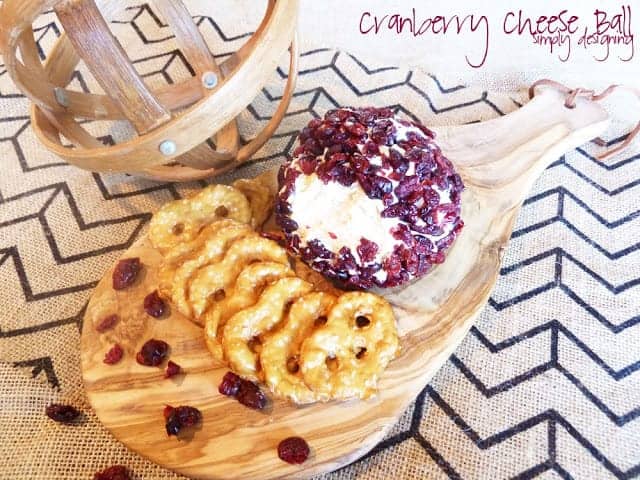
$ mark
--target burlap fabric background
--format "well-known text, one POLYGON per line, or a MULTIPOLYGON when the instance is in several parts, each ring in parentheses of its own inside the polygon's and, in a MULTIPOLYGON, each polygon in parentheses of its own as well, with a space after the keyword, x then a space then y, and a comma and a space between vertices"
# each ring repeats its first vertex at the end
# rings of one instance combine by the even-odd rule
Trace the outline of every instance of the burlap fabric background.
MULTIPOLYGON (((323 479, 514 478, 630 478, 640 474, 640 344, 639 143, 626 152, 602 165, 591 156, 598 147, 587 145, 556 161, 537 182, 520 215, 504 263, 501 278, 478 324, 385 440, 367 458, 323 479)), ((0 63, 0 395, 0 477, 6 479, 91 479, 93 472, 115 463, 128 465, 138 479, 179 478, 128 451, 103 428, 86 401, 81 382, 78 349, 83 310, 99 277, 143 233, 150 215, 160 204, 193 191, 199 184, 175 185, 154 183, 120 175, 97 175, 69 167, 40 147, 29 126, 28 101, 16 91, 0 63), (73 427, 57 425, 44 416, 44 407, 51 402, 72 403, 86 413, 86 423, 73 427)), ((461 123, 488 119, 515 110, 524 99, 522 91, 507 95, 439 83, 437 77, 421 72, 366 64, 348 54, 318 48, 304 53, 296 95, 280 130, 250 164, 234 175, 250 176, 285 159, 295 140, 296 131, 312 118, 337 105, 387 105, 428 124, 461 123)), ((140 70, 151 83, 174 81, 190 74, 167 31, 148 6, 129 3, 112 26, 140 70)), ((203 2, 188 2, 193 13, 206 12, 216 17, 196 17, 212 49, 222 58, 242 44, 260 12, 238 24, 238 17, 203 2)), ((283 66, 239 120, 245 139, 270 117, 281 94, 287 72, 283 66)), ((60 32, 52 15, 43 16, 36 38, 46 52, 60 32)), ((97 88, 88 74, 82 70, 72 84, 78 89, 97 88)), ((615 123, 606 137, 614 144, 630 123, 615 123)), ((92 125, 98 132, 116 137, 122 132, 92 125)), ((621 117, 624 104, 611 104, 615 116, 621 117)))

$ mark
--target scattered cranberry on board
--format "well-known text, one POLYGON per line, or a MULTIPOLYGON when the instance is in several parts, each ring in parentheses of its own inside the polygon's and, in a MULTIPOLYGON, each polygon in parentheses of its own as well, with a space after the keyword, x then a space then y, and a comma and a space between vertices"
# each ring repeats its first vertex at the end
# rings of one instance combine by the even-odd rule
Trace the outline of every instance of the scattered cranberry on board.
POLYGON ((111 348, 105 355, 103 362, 108 365, 113 365, 117 363, 122 359, 124 352, 121 346, 116 343, 111 348))
POLYGON ((167 435, 172 436, 172 435, 176 436, 185 428, 196 426, 202 421, 202 415, 200 411, 194 407, 188 406, 184 406, 174 407, 167 405, 163 412, 166 422, 165 426, 167 435))
POLYGON ((301 464, 306 461, 310 453, 309 447, 306 441, 300 437, 288 437, 280 442, 278 446, 278 457, 284 461, 291 464, 301 464))
POLYGON ((117 263, 112 275, 113 287, 116 290, 123 290, 132 285, 135 281, 142 267, 139 257, 123 259, 117 263))
POLYGON ((165 341, 154 339, 149 339, 142 347, 136 356, 136 361, 140 364, 146 366, 157 366, 161 364, 167 356, 169 351, 169 346, 165 341))

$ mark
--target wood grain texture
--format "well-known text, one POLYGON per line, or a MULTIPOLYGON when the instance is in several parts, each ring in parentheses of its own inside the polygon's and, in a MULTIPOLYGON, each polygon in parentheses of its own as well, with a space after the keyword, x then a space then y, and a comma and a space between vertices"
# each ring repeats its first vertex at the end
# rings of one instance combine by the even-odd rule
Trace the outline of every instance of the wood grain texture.
MULTIPOLYGON (((154 0, 154 4, 173 31, 178 45, 195 72, 195 77, 201 79, 205 72, 214 72, 220 80, 224 77, 220 68, 217 64, 197 26, 193 20, 189 12, 181 0, 154 0)), ((215 138, 217 150, 221 153, 227 154, 230 160, 237 154, 240 138, 235 118, 215 134, 215 138)), ((209 161, 204 161, 204 167, 209 168, 217 166, 210 161, 211 156, 202 155, 198 157, 209 161)), ((200 81, 201 96, 203 97, 209 92, 200 81)), ((181 161, 187 165, 199 168, 197 164, 186 163, 183 155, 181 161)))
MULTIPOLYGON (((175 312, 160 321, 146 316, 141 305, 145 295, 156 288, 155 270, 161 259, 144 238, 124 255, 141 257, 145 267, 141 280, 128 291, 115 293, 111 288, 111 271, 100 282, 87 308, 81 342, 82 371, 88 397, 102 423, 120 440, 135 451, 168 468, 192 477, 260 479, 287 477, 301 478, 339 468, 353 461, 375 446, 463 339, 487 301, 499 272, 502 254, 508 242, 517 212, 533 182, 548 164, 566 152, 598 135, 608 124, 607 114, 597 105, 580 99, 575 110, 563 108, 564 97, 553 90, 546 90, 514 114, 479 124, 436 129, 438 144, 456 166, 467 186, 462 198, 462 215, 466 226, 451 249, 446 262, 425 277, 402 290, 386 295, 397 315, 402 352, 390 365, 381 380, 379 396, 369 401, 332 402, 299 408, 277 400, 266 413, 254 412, 217 393, 217 386, 226 369, 216 365, 207 352, 201 330, 175 312), (171 346, 171 359, 184 367, 187 375, 171 380, 163 379, 163 370, 136 365, 133 355, 151 337, 165 339, 171 346), (166 438, 161 410, 165 404, 192 405, 203 411, 204 423, 189 439, 166 438), (291 466, 277 459, 276 446, 281 439, 294 434, 307 439, 313 454, 303 466, 291 466), (117 340, 127 352, 122 362, 112 368, 101 363, 105 352, 117 340), (122 319, 113 332, 100 335, 93 329, 98 321, 117 310, 122 319)), ((262 179, 275 184, 274 171, 262 179)))
POLYGON ((65 0, 54 7, 67 36, 76 50, 100 85, 139 133, 143 134, 167 122, 172 116, 151 92, 135 69, 121 45, 113 35, 94 0, 65 0))
POLYGON ((218 66, 182 0, 153 0, 174 33, 177 43, 196 72, 195 77, 151 91, 136 71, 123 48, 109 30, 108 22, 122 6, 117 0, 6 0, 0 4, 0 50, 8 73, 17 86, 32 102, 31 118, 34 131, 45 147, 73 165, 95 172, 122 172, 165 181, 185 181, 215 176, 238 166, 256 152, 270 137, 283 118, 295 87, 298 50, 295 33, 299 0, 268 0, 264 17, 255 32, 241 48, 218 66), (290 64, 296 68, 289 76, 282 99, 274 115, 258 135, 242 147, 235 119, 258 94, 288 48, 291 56, 290 64), (66 31, 48 54, 43 70, 39 58, 30 55, 25 63, 24 53, 33 51, 32 25, 41 13, 54 9, 66 31), (79 119, 128 120, 139 134, 115 145, 106 145, 91 136, 80 124, 79 119), (80 60, 84 61, 106 94, 78 92, 66 89, 80 60), (219 83, 212 89, 205 88, 202 81, 203 72, 215 72, 219 83), (171 139, 177 146, 175 153, 168 155, 159 152, 160 143, 171 139), (63 146, 61 135, 70 140, 74 148, 63 146), (208 140, 213 140, 216 149, 207 147, 208 140))

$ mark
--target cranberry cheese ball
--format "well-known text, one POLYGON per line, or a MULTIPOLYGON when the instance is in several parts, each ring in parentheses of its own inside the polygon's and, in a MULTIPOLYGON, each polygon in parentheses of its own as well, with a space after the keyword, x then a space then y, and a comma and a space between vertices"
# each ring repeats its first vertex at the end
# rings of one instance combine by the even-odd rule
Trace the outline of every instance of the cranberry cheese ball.
POLYGON ((299 135, 300 144, 296 149, 292 160, 281 167, 279 174, 279 191, 276 203, 276 220, 284 232, 288 249, 314 269, 346 286, 366 289, 373 287, 397 287, 427 273, 433 265, 444 262, 446 249, 451 245, 464 225, 460 215, 460 196, 464 187, 461 179, 434 141, 434 133, 422 125, 399 118, 389 109, 367 108, 342 108, 330 111, 321 119, 313 119, 299 135))

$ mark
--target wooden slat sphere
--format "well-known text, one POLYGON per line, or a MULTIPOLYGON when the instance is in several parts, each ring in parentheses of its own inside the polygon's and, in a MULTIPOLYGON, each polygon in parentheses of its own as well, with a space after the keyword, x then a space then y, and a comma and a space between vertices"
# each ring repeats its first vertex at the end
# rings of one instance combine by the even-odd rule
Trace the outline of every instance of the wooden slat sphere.
POLYGON ((117 0, 5 0, 0 8, 0 48, 8 73, 21 91, 32 100, 32 125, 38 137, 49 150, 80 168, 101 172, 123 172, 160 180, 183 181, 215 176, 238 166, 252 156, 272 135, 284 116, 292 96, 297 76, 298 47, 295 34, 298 0, 268 0, 265 16, 255 33, 238 51, 220 65, 216 63, 191 16, 181 0, 153 0, 153 4, 174 33, 178 46, 196 74, 185 81, 153 90, 148 87, 129 59, 123 47, 109 30, 108 22, 120 4, 117 0), (274 115, 261 132, 246 145, 241 145, 235 119, 257 95, 288 48, 290 55, 289 74, 282 99, 274 115), (43 64, 39 57, 32 26, 37 16, 52 8, 65 30, 43 64), (85 120, 127 120, 138 134, 132 138, 114 145, 105 145, 86 130, 78 121, 85 120), (84 93, 67 89, 75 69, 82 59, 106 94, 84 93), (73 148, 63 146, 61 137, 71 141, 73 148))

